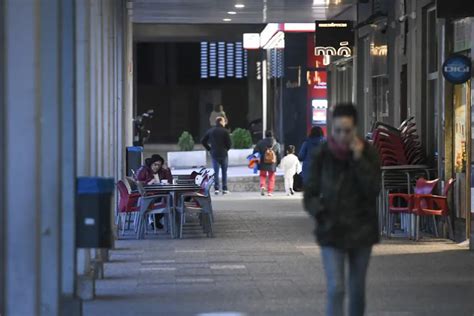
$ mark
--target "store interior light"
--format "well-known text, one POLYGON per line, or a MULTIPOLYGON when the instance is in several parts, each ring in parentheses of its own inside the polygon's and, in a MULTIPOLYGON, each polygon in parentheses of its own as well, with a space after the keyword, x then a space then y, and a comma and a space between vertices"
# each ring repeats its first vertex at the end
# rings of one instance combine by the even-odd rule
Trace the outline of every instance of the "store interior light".
POLYGON ((238 12, 233 11, 228 11, 227 14, 232 15, 238 14, 236 13, 238 12))
POLYGON ((238 9, 245 8, 245 5, 243 4, 235 4, 235 8, 240 8, 238 9))
POLYGON ((233 20, 229 18, 228 18, 224 18, 223 21, 225 22, 229 22, 233 20))

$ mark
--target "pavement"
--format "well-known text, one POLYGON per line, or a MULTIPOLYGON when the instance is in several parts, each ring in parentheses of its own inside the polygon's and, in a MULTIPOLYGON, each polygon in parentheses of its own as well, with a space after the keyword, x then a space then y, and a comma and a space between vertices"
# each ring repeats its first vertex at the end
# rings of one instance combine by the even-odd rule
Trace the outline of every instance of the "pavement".
MULTIPOLYGON (((185 228, 183 240, 171 240, 165 234, 149 235, 146 240, 125 239, 117 241, 115 249, 111 251, 110 261, 105 267, 105 279, 96 282, 96 299, 83 304, 84 315, 289 315, 293 316, 324 315, 326 296, 325 283, 319 248, 313 240, 313 222, 302 209, 301 195, 290 197, 278 194, 273 197, 262 197, 255 193, 234 193, 228 196, 213 198, 215 213, 215 238, 207 238, 196 227, 191 219, 185 228)), ((402 316, 423 315, 474 316, 474 254, 463 247, 446 240, 426 239, 418 243, 400 239, 384 241, 375 247, 368 275, 367 316, 402 316)))

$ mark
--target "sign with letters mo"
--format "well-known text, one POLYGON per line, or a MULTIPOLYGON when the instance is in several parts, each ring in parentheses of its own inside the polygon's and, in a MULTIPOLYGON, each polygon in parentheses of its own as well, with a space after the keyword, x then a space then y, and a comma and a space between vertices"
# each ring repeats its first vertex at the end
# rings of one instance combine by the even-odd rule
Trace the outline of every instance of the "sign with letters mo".
POLYGON ((348 57, 352 56, 352 51, 354 43, 354 39, 353 22, 348 20, 339 20, 335 21, 315 21, 315 39, 314 56, 339 56, 348 57))
POLYGON ((467 82, 471 77, 471 61, 469 57, 460 54, 456 54, 449 57, 443 64, 443 69, 442 67, 443 74, 446 80, 454 84, 461 84, 467 82))

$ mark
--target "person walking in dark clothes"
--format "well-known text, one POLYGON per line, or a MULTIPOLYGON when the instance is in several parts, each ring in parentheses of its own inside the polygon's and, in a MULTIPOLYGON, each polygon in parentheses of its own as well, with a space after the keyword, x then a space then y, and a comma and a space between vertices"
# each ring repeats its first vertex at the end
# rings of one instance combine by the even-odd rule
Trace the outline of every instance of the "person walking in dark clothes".
POLYGON ((341 104, 336 106, 333 112, 332 131, 327 143, 323 143, 314 153, 308 180, 305 188, 304 199, 305 209, 316 219, 316 227, 315 234, 322 250, 322 258, 327 281, 327 316, 344 316, 345 278, 345 263, 348 258, 349 264, 348 290, 349 296, 349 316, 363 316, 365 309, 365 294, 366 276, 373 244, 379 243, 379 236, 376 200, 380 190, 381 182, 380 164, 377 152, 371 145, 356 135, 357 113, 355 106, 351 104, 341 104))
POLYGON ((310 165, 313 151, 324 141, 324 134, 322 128, 318 126, 314 126, 306 140, 303 142, 302 146, 298 155, 299 160, 301 161, 303 165, 302 170, 303 184, 306 183, 309 176, 310 170, 310 165))
POLYGON ((229 132, 225 127, 226 119, 222 117, 218 117, 216 120, 216 126, 208 130, 201 142, 204 147, 210 152, 212 158, 212 162, 215 174, 215 194, 219 194, 219 170, 222 169, 222 189, 223 194, 228 194, 227 180, 228 158, 228 152, 231 147, 231 140, 229 132))

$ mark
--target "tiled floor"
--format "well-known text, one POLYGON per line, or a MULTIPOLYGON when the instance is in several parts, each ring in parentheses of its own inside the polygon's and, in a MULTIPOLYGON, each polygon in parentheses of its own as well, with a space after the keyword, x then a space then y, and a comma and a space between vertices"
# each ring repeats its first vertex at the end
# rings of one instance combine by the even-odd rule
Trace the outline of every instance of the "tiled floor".
MULTIPOLYGON (((105 279, 97 281, 97 300, 84 303, 84 315, 293 315, 324 315, 325 285, 319 250, 312 235, 313 222, 302 209, 301 197, 289 198, 280 194, 272 198, 262 197, 255 193, 246 193, 214 198, 216 217, 215 238, 208 239, 190 224, 185 230, 185 238, 181 240, 172 240, 163 235, 150 237, 146 240, 120 240, 111 254, 111 261, 106 265, 105 279)), ((451 315, 474 315, 474 254, 452 243, 441 240, 416 243, 399 240, 386 241, 375 248, 369 275, 368 306, 368 316, 451 315)))

